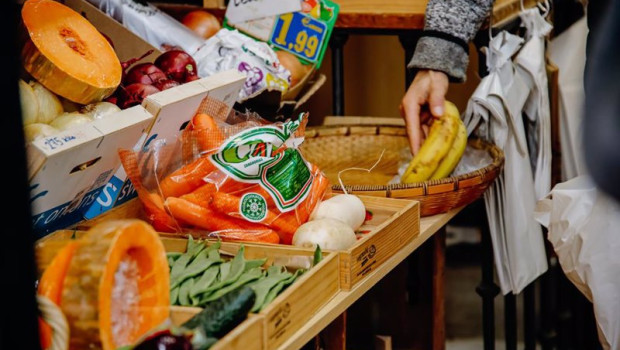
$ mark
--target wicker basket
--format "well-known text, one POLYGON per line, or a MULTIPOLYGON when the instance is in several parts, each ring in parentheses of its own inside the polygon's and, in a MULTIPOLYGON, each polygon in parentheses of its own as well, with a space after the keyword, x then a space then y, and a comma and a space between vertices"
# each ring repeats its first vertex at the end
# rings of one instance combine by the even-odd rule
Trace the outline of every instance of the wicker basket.
POLYGON ((377 167, 370 173, 363 171, 349 171, 342 174, 341 178, 349 193, 396 198, 404 198, 418 200, 421 205, 421 216, 428 216, 446 212, 452 209, 467 205, 480 197, 500 173, 504 160, 503 152, 496 146, 478 139, 469 140, 469 146, 488 151, 493 160, 492 164, 476 171, 458 176, 412 184, 398 184, 386 185, 397 173, 403 149, 408 149, 408 141, 404 125, 400 119, 384 118, 374 118, 337 117, 325 119, 326 125, 308 128, 305 140, 301 148, 305 158, 320 167, 333 184, 333 191, 343 192, 338 180, 338 172, 350 167, 371 168, 384 150, 383 156, 377 167))

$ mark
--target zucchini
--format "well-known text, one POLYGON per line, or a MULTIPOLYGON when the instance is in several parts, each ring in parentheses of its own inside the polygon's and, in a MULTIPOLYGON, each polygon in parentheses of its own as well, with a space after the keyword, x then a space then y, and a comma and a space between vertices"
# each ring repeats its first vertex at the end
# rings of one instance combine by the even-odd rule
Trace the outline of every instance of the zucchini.
POLYGON ((214 301, 207 303, 202 311, 183 324, 182 326, 189 329, 194 329, 198 328, 208 337, 220 338, 229 332, 246 319, 249 312, 254 304, 256 296, 253 290, 247 285, 226 294, 214 301))

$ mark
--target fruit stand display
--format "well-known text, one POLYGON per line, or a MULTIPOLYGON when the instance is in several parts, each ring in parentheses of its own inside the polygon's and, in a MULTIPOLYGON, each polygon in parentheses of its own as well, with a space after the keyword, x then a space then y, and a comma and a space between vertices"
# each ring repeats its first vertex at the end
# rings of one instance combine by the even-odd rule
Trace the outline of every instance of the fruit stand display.
POLYGON ((448 102, 445 115, 435 120, 420 152, 411 159, 402 128, 370 126, 307 127, 308 114, 296 110, 312 90, 311 82, 321 62, 338 14, 338 5, 326 0, 306 1, 285 13, 268 13, 258 22, 247 10, 228 13, 222 23, 206 11, 193 11, 177 21, 148 4, 121 2, 105 9, 98 0, 25 0, 21 11, 25 40, 22 50, 23 73, 19 85, 32 194, 33 226, 39 239, 35 247, 38 272, 37 293, 42 311, 39 321, 43 349, 286 349, 314 335, 431 236, 464 205, 483 192, 501 168, 501 153, 491 151, 492 162, 474 171, 462 169, 463 159, 469 159, 467 135, 456 108, 448 102), (426 199, 442 192, 468 191, 457 200, 445 201, 441 210, 429 210, 426 199), (353 152, 350 141, 363 134, 370 143, 357 145, 363 154, 348 159, 339 152, 353 152), (382 164, 383 153, 375 160, 369 148, 393 145, 382 164), (425 189, 421 197, 411 196, 414 187, 425 189), (169 26, 169 32, 153 26, 155 22, 169 26), (115 17, 114 6, 125 15, 115 17), (386 137, 379 144, 371 137, 386 137))

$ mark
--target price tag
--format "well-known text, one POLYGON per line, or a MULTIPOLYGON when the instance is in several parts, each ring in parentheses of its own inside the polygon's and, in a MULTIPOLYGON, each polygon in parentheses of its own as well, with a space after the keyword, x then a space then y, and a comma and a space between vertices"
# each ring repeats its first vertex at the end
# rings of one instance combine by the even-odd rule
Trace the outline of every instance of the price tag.
MULTIPOLYGON (((229 29, 237 29, 254 38, 267 43, 276 49, 290 51, 306 64, 311 62, 318 70, 320 66, 328 46, 328 42, 336 22, 339 10, 339 5, 329 0, 295 0, 302 5, 300 11, 281 12, 285 3, 275 6, 279 11, 277 15, 267 16, 262 12, 261 16, 255 15, 255 19, 238 22, 238 17, 231 21, 228 11, 224 19, 223 26, 229 29)), ((248 4, 254 2, 262 6, 266 5, 265 0, 236 0, 239 4, 244 3, 248 4)), ((228 10, 232 8, 229 1, 228 10)), ((275 12, 275 8, 268 10, 275 12)))
POLYGON ((301 2, 298 0, 230 0, 228 4, 225 16, 230 24, 234 24, 257 19, 301 10, 301 2))
POLYGON ((311 62, 316 62, 319 56, 325 38, 328 32, 328 28, 326 24, 310 16, 297 12, 280 15, 277 19, 271 37, 270 42, 275 46, 279 48, 293 53, 311 62))

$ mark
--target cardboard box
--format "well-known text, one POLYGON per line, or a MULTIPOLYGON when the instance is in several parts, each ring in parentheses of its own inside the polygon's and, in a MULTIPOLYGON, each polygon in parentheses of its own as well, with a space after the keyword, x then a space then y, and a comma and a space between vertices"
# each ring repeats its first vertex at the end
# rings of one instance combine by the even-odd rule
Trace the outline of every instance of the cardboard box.
MULTIPOLYGON (((166 90, 149 96, 141 104, 155 117, 152 126, 134 147, 145 147, 155 140, 176 140, 179 133, 185 125, 193 116, 207 96, 223 102, 229 109, 233 106, 245 81, 245 75, 235 70, 229 70, 166 90)), ((85 215, 85 219, 91 219, 128 200, 136 197, 137 193, 128 179, 124 170, 121 166, 104 188, 97 199, 88 210, 85 215)))
MULTIPOLYGON (((40 237, 52 231, 75 223, 83 219, 84 214, 98 196, 102 189, 121 165, 117 152, 119 148, 131 148, 152 125, 153 116, 141 106, 137 106, 85 125, 38 140, 26 145, 28 160, 28 177, 30 182, 33 231, 40 237)), ((121 61, 126 61, 152 51, 144 60, 152 60, 162 53, 84 0, 61 0, 60 2, 71 8, 83 16, 100 31, 109 37, 114 43, 115 52, 121 61)))
POLYGON ((28 162, 33 230, 40 236, 75 223, 83 219, 83 213, 88 209, 112 175, 120 167, 120 160, 117 152, 119 148, 131 148, 152 123, 153 116, 141 106, 135 106, 102 119, 31 142, 26 147, 28 162))

